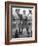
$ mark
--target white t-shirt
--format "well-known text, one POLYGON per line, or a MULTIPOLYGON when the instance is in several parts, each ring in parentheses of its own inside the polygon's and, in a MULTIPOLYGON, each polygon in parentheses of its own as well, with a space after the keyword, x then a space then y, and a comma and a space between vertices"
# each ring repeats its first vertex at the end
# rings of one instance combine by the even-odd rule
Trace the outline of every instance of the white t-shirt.
POLYGON ((22 15, 24 20, 26 18, 26 14, 25 14, 22 15))
POLYGON ((32 18, 32 14, 30 14, 27 16, 30 21, 32 18))
POLYGON ((16 19, 20 18, 19 17, 17 13, 13 13, 13 15, 15 18, 16 19))

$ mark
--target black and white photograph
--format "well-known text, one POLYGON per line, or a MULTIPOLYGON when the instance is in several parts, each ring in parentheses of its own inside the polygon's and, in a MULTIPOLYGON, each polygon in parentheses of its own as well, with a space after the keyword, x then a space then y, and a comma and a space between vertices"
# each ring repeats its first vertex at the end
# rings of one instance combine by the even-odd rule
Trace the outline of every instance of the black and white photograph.
POLYGON ((12 9, 11 21, 11 32, 12 38, 21 38, 32 37, 32 8, 26 7, 28 8, 24 7, 26 8, 22 8, 15 7, 13 8, 12 9))
POLYGON ((35 3, 31 3, 17 2, 6 2, 5 5, 5 11, 6 9, 5 13, 6 17, 5 15, 5 31, 6 29, 5 34, 5 43, 8 44, 15 44, 28 43, 32 43, 37 42, 37 4, 35 3))

